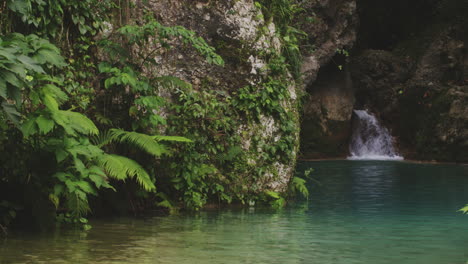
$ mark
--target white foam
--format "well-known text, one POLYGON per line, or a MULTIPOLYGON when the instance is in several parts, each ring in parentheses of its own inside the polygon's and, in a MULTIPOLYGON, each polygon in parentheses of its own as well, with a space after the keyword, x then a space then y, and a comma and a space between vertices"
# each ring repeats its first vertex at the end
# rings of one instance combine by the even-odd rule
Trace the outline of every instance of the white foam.
POLYGON ((347 158, 350 160, 402 160, 405 159, 396 152, 393 146, 393 139, 389 132, 385 127, 381 126, 377 118, 366 110, 354 110, 354 112, 358 118, 355 122, 350 144, 350 150, 351 156, 347 158))
POLYGON ((397 160, 403 160, 405 159, 401 156, 395 156, 377 155, 372 155, 354 156, 353 155, 346 158, 349 160, 397 160))

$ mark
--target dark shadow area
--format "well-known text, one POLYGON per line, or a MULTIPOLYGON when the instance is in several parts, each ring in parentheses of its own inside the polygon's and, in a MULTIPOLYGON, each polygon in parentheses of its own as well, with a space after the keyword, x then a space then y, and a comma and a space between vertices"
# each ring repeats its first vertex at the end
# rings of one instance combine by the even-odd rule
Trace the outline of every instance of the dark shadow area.
POLYGON ((393 1, 379 0, 357 0, 358 12, 360 20, 360 26, 358 34, 358 39, 356 47, 359 49, 370 49, 391 50, 401 41, 409 38, 426 27, 440 11, 438 7, 444 0, 397 0, 393 1))
POLYGON ((344 157, 348 154, 348 146, 350 131, 350 120, 354 103, 354 94, 349 74, 346 68, 346 56, 342 54, 338 54, 331 59, 329 63, 321 68, 318 73, 316 81, 309 85, 306 90, 308 94, 307 98, 304 104, 304 109, 301 126, 301 146, 300 150, 302 158, 311 159, 323 158, 344 157))

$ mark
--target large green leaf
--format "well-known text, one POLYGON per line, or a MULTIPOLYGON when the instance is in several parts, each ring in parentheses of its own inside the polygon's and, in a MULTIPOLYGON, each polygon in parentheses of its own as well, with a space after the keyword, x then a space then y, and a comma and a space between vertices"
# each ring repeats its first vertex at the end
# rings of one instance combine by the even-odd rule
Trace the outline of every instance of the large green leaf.
POLYGON ((92 135, 98 135, 99 131, 93 122, 88 118, 82 114, 77 112, 60 110, 55 111, 51 111, 52 117, 55 122, 64 128, 65 132, 69 135, 76 136, 76 132, 81 134, 92 135))
POLYGON ((100 132, 99 131, 93 122, 88 118, 84 115, 80 113, 71 111, 62 111, 61 109, 60 113, 68 118, 68 125, 76 131, 82 134, 95 135, 96 135, 100 132))
POLYGON ((20 81, 16 76, 16 75, 10 72, 6 71, 0 71, 0 79, 2 79, 14 86, 21 89, 22 85, 20 81))
POLYGON ((52 110, 51 115, 54 121, 64 129, 66 134, 73 136, 76 136, 76 132, 75 131, 69 124, 69 118, 65 115, 62 113, 66 111, 53 111, 52 110))
POLYGON ((70 148, 67 149, 68 152, 74 156, 80 155, 84 156, 88 159, 90 160, 102 154, 103 152, 101 149, 93 145, 91 145, 84 143, 79 143, 70 148))
POLYGON ((115 191, 116 191, 115 188, 110 185, 107 180, 107 177, 104 171, 99 167, 93 165, 93 166, 90 167, 89 172, 89 177, 90 179, 95 185, 98 189, 102 187, 111 189, 115 191))
POLYGON ((25 68, 26 68, 35 72, 40 73, 45 73, 43 69, 40 65, 36 64, 38 63, 30 57, 23 55, 21 55, 17 57, 18 60, 24 64, 25 68))
POLYGON ((16 87, 10 86, 7 87, 7 92, 10 99, 12 99, 15 103, 17 108, 19 108, 22 104, 22 90, 16 87))
POLYGON ((16 60, 16 55, 14 55, 18 52, 18 48, 16 47, 0 47, 0 56, 2 56, 8 60, 6 61, 8 61, 12 62, 16 60))
POLYGON ((69 190, 69 192, 66 196, 66 207, 70 209, 75 216, 79 217, 83 215, 84 215, 90 211, 90 208, 88 203, 86 193, 83 192, 83 191, 75 189, 72 191, 69 190))
POLYGON ((37 126, 35 120, 35 118, 29 118, 22 124, 21 129, 22 132, 24 137, 27 138, 31 135, 37 133, 37 126))
POLYGON ((76 157, 73 158, 74 167, 79 173, 81 177, 86 176, 87 176, 87 171, 86 167, 84 163, 80 158, 76 157))
POLYGON ((91 184, 86 181, 77 181, 76 184, 81 190, 87 194, 90 194, 97 195, 97 193, 96 191, 91 184))
POLYGON ((21 79, 25 79, 27 75, 27 71, 23 65, 21 64, 13 64, 11 63, 6 66, 8 67, 4 67, 4 68, 20 77, 21 79))
POLYGON ((55 126, 55 122, 51 119, 42 115, 40 115, 36 120, 37 126, 38 124, 39 132, 42 134, 46 134, 50 132, 55 126))
POLYGON ((55 150, 55 154, 57 162, 59 163, 66 159, 68 157, 69 153, 67 152, 62 148, 59 148, 55 150))
POLYGON ((66 64, 63 58, 58 52, 54 50, 47 49, 41 48, 43 49, 38 50, 36 54, 33 57, 34 60, 41 64, 44 64, 49 63, 55 66, 60 67, 65 66, 66 64))
POLYGON ((155 135, 157 136, 152 136, 155 140, 160 141, 164 141, 181 142, 193 142, 193 141, 187 138, 179 136, 165 136, 155 135))
POLYGON ((5 80, 0 78, 0 97, 5 98, 3 99, 7 99, 7 87, 6 82, 5 80))
POLYGON ((58 102, 49 94, 45 94, 42 99, 44 104, 49 110, 54 112, 58 111, 58 106, 59 108, 58 102))
POLYGON ((29 14, 31 10, 31 2, 28 0, 9 0, 7 4, 9 9, 22 15, 25 16, 29 14))
POLYGON ((4 101, 1 105, 4 112, 7 116, 10 121, 17 126, 19 126, 21 115, 17 110, 15 106, 4 101))
POLYGON ((42 87, 42 91, 44 94, 48 94, 55 98, 59 103, 63 103, 67 101, 68 100, 68 96, 58 87, 56 85, 50 84, 46 84, 42 87))
MULTIPOLYGON (((4 45, 10 47, 16 48, 19 51, 16 53, 28 54, 33 51, 30 46, 31 42, 31 41, 27 39, 24 35, 14 32, 16 33, 9 34, 8 37, 7 41, 4 42, 4 45)), ((33 36, 38 37, 35 35, 31 35, 29 36, 33 36)))
POLYGON ((459 210, 459 211, 465 213, 463 214, 468 214, 468 203, 467 205, 459 210))

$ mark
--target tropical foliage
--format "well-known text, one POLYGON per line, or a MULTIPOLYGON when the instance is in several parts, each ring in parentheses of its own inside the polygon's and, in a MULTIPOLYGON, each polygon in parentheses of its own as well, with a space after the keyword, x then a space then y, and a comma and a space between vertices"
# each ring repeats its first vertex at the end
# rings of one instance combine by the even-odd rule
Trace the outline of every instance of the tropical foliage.
POLYGON ((465 213, 463 214, 468 214, 468 203, 467 205, 459 210, 459 211, 465 213))
MULTIPOLYGON (((132 1, 92 0, 9 0, 0 4, 0 226, 3 230, 17 218, 28 219, 34 222, 50 222, 53 218, 66 223, 76 223, 88 229, 86 216, 95 208, 129 209, 135 214, 158 205, 174 211, 181 207, 198 210, 209 201, 227 202, 263 199, 280 208, 285 202, 284 195, 271 191, 258 197, 260 179, 278 158, 285 162, 293 159, 297 129, 294 125, 298 117, 280 103, 289 97, 290 72, 298 73, 300 55, 296 39, 304 34, 290 26, 293 15, 301 9, 290 1, 263 1, 257 4, 269 20, 274 19, 278 21, 283 48, 282 52, 265 51, 270 74, 261 81, 259 86, 249 85, 233 93, 225 93, 211 89, 196 92, 190 84, 171 76, 145 74, 145 70, 157 65, 154 54, 164 54, 175 47, 196 50, 201 60, 222 68, 224 61, 205 40, 186 28, 179 26, 165 26, 154 19, 153 15, 145 15, 136 23, 129 23, 128 14, 132 1), (242 147, 243 135, 239 134, 240 120, 247 120, 249 124, 258 124, 263 115, 271 116, 280 122, 280 132, 286 135, 276 142, 268 142, 260 138, 253 138, 254 146, 265 150, 257 159, 257 164, 250 163, 254 154, 245 152, 242 147), (170 89, 173 96, 171 103, 157 94, 162 89, 170 89), (162 111, 176 113, 166 118, 161 115, 162 111), (245 174, 254 175, 249 178, 238 177, 245 174), (116 193, 124 198, 116 199, 116 193)), ((305 182, 299 178, 293 178, 293 189, 306 195, 305 182)))
MULTIPOLYGON (((150 128, 165 123, 164 119, 152 113, 160 107, 163 100, 154 94, 154 85, 161 84, 143 77, 141 70, 128 55, 128 50, 117 47, 141 45, 150 40, 157 43, 162 43, 170 39, 180 38, 184 43, 195 48, 210 63, 222 65, 223 61, 205 41, 184 27, 165 27, 150 18, 144 26, 124 25, 114 34, 96 43, 90 38, 104 28, 105 22, 112 20, 111 1, 48 1, 21 0, 8 2, 2 6, 1 29, 4 35, 0 37, 0 148, 3 153, 0 157, 1 208, 3 217, 0 222, 3 228, 16 217, 17 212, 32 210, 33 199, 43 200, 54 206, 57 212, 61 213, 59 219, 84 224, 83 218, 90 210, 89 196, 98 196, 101 189, 119 190, 114 181, 135 181, 145 193, 155 193, 155 166, 143 166, 131 156, 138 158, 147 155, 155 159, 173 152, 166 142, 188 143, 192 141, 182 137, 157 135, 150 128), (124 97, 128 98, 128 92, 132 94, 129 100, 122 100, 118 107, 128 113, 120 119, 113 119, 110 112, 93 103, 99 100, 115 100, 124 97), (91 46, 97 47, 109 55, 107 60, 96 61, 91 58, 91 46), (31 188, 35 189, 34 194, 25 198, 17 195, 31 188), (104 99, 95 96, 104 90, 104 99), (67 47, 67 53, 62 53, 60 47, 67 47), (16 203, 26 205, 22 211, 16 203), (65 21, 70 16, 72 21, 65 21), (100 79, 95 78, 97 72, 100 79)), ((145 58, 141 63, 148 63, 145 58)))

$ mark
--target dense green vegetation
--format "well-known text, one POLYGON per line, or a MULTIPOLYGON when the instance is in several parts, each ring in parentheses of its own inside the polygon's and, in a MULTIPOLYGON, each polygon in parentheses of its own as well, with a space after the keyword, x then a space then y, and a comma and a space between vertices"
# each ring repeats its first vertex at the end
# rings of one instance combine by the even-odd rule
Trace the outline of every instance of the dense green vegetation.
MULTIPOLYGON (((148 77, 143 70, 155 63, 142 47, 154 45, 154 52, 165 53, 176 45, 197 50, 201 60, 222 67, 224 62, 211 46, 193 32, 179 26, 168 27, 157 22, 152 15, 147 15, 137 24, 129 22, 128 13, 131 1, 91 0, 10 0, 0 4, 0 227, 4 229, 17 218, 33 222, 40 228, 57 220, 69 223, 79 223, 88 229, 86 217, 93 207, 95 212, 107 208, 122 212, 130 210, 136 213, 159 206, 175 210, 179 208, 198 209, 210 201, 225 202, 259 200, 271 201, 276 206, 284 205, 284 196, 274 192, 262 193, 258 184, 278 156, 286 162, 295 159, 296 116, 280 104, 288 97, 289 71, 298 74, 300 56, 296 36, 303 34, 290 26, 296 7, 291 1, 264 1, 258 8, 274 11, 265 14, 268 19, 277 18, 284 46, 282 53, 267 50, 262 55, 268 62, 269 75, 261 82, 260 87, 248 86, 234 92, 221 92, 214 90, 194 91, 191 85, 171 76, 148 77), (254 137, 251 144, 266 151, 259 153, 242 150, 242 141, 249 135, 238 134, 238 128, 244 121, 253 126, 265 115, 273 117, 280 122, 280 133, 287 135, 275 142, 266 142, 262 137, 254 137), (171 103, 158 95, 159 89, 170 89, 174 97, 171 103), (164 119, 161 114, 163 109, 176 114, 164 119), (118 28, 109 31, 110 24, 118 28)), ((307 194, 303 180, 295 177, 291 188, 307 194)), ((208 78, 205 85, 211 85, 208 78)))

